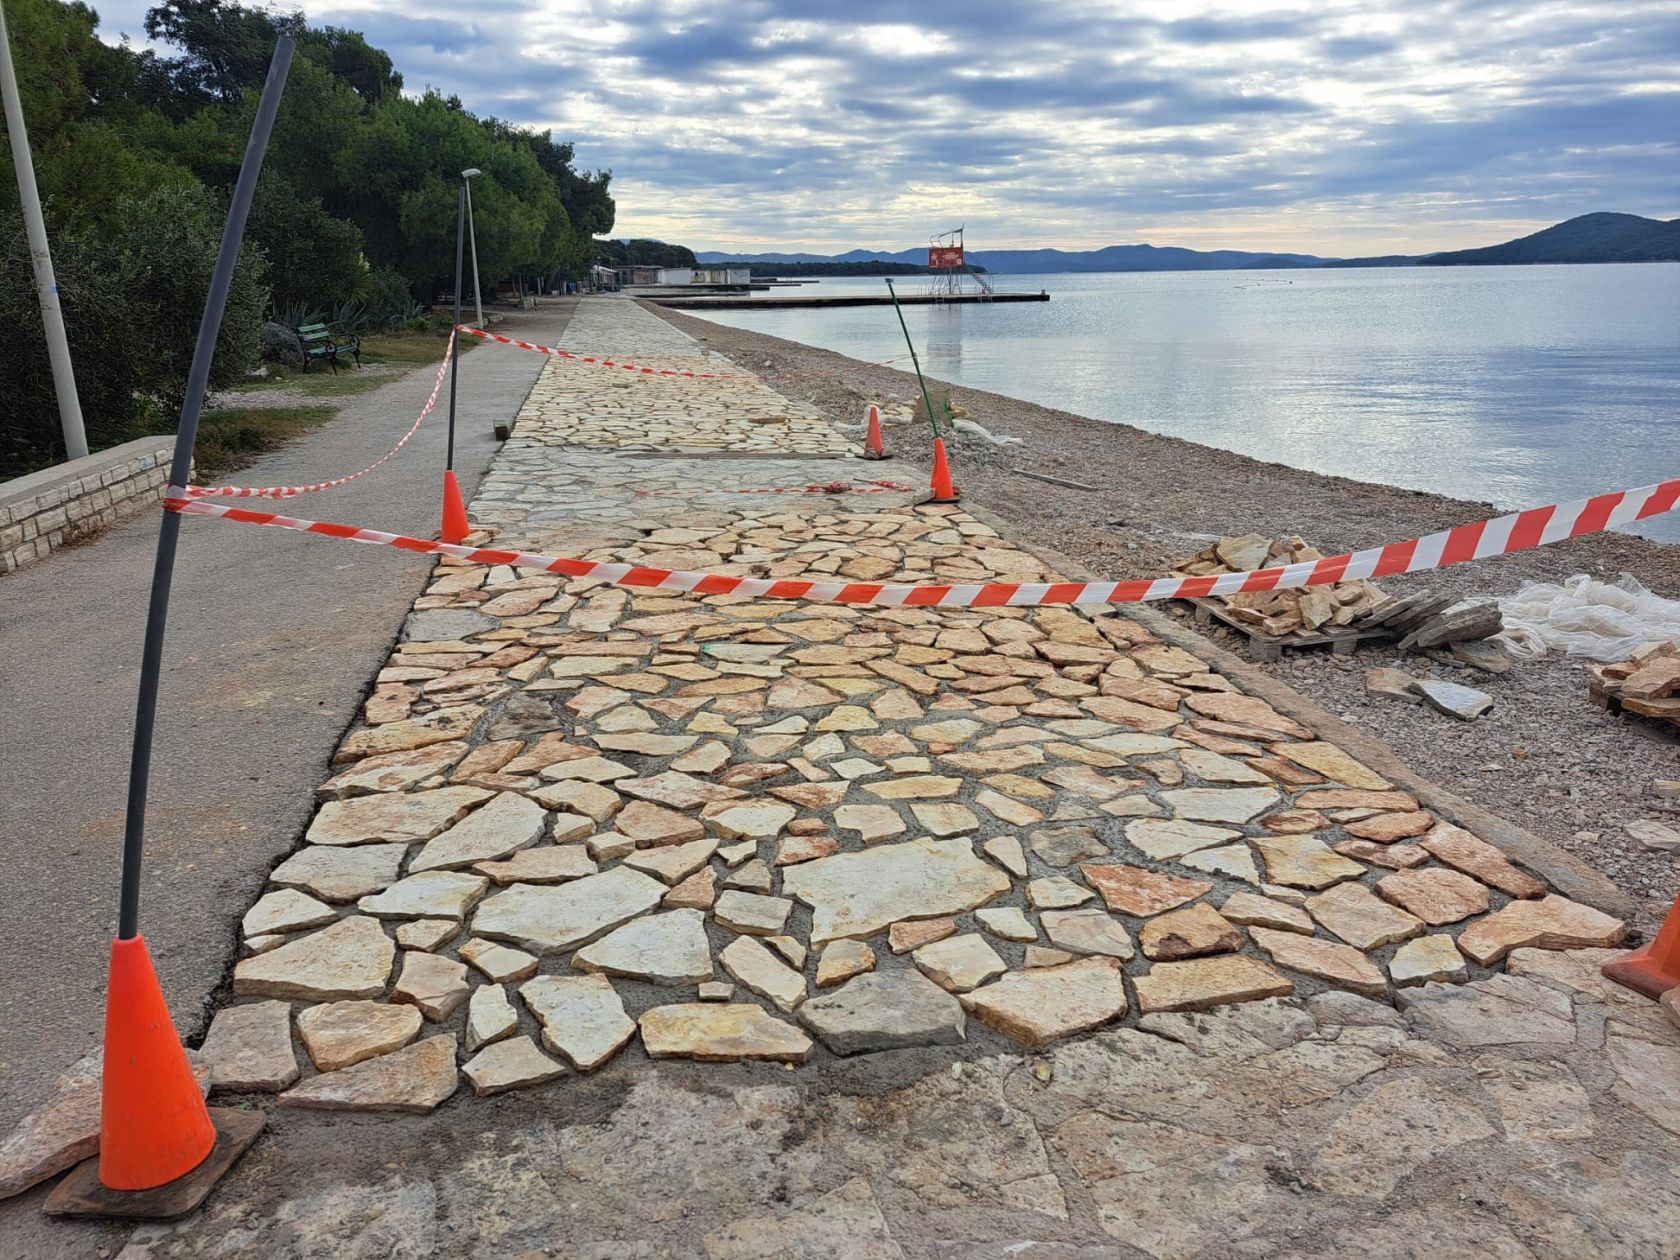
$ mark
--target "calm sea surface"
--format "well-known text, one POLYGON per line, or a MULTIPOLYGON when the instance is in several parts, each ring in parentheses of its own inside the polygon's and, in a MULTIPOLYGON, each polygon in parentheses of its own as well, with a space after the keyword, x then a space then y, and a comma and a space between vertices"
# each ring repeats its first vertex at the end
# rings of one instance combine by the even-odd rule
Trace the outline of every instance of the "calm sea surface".
MULTIPOLYGON (((1680 476, 1680 264, 1590 266, 999 276, 999 289, 1050 291, 1049 303, 903 308, 925 369, 933 377, 1310 470, 1521 508, 1680 476)), ((875 361, 905 353, 891 308, 708 312, 713 320, 875 361)), ((848 278, 807 285, 788 293, 884 292, 882 280, 848 278)), ((1647 535, 1680 542, 1680 520, 1673 513, 1639 527, 1647 535)), ((926 281, 907 276, 899 292, 922 291, 926 281)))

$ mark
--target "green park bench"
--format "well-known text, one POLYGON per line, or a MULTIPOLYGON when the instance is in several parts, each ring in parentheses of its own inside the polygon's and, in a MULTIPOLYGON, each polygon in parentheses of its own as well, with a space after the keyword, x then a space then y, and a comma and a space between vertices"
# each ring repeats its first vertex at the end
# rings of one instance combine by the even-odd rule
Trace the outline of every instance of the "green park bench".
POLYGON ((306 356, 305 371, 311 361, 320 360, 327 362, 335 374, 339 363, 340 356, 347 353, 354 358, 356 365, 360 366, 360 339, 352 334, 334 334, 325 323, 300 326, 296 331, 306 356))

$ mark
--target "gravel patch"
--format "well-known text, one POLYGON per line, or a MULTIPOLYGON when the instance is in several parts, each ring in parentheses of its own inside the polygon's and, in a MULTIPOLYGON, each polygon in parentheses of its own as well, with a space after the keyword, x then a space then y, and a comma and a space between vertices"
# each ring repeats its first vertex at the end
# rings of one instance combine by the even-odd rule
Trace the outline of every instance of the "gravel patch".
MULTIPOLYGON (((1383 740, 1421 773, 1583 858, 1644 904, 1644 927, 1652 928, 1680 890, 1680 855, 1644 850, 1624 829, 1640 817, 1680 824, 1680 803, 1655 797, 1653 780, 1680 778, 1680 741, 1673 730, 1606 712, 1590 702, 1583 665, 1555 654, 1496 676, 1384 648, 1363 648, 1349 658, 1309 649, 1259 667, 1383 740), (1496 697, 1492 711, 1473 724, 1365 691, 1364 673, 1382 665, 1475 686, 1496 697)), ((965 496, 1009 521, 1021 541, 1061 552, 1105 578, 1151 577, 1219 536, 1246 533, 1299 534, 1327 553, 1383 544, 1492 514, 1492 505, 1311 473, 986 392, 950 385, 952 399, 992 433, 1023 438, 1022 446, 997 447, 965 434, 949 445, 957 481, 965 496), (1020 476, 1018 468, 1099 487, 1081 491, 1020 476)), ((654 307, 660 316, 754 372, 776 376, 775 387, 849 424, 861 421, 868 401, 907 402, 918 394, 914 374, 865 364, 836 353, 654 307)), ((1423 589, 1502 597, 1529 581, 1558 581, 1580 572, 1611 578, 1628 571, 1661 596, 1680 597, 1680 548, 1625 535, 1603 534, 1530 552, 1379 583, 1394 594, 1423 589)), ((918 483, 932 459, 927 426, 902 424, 887 428, 887 448, 898 459, 880 474, 918 483)), ((1210 637, 1241 653, 1242 637, 1219 628, 1210 637)))

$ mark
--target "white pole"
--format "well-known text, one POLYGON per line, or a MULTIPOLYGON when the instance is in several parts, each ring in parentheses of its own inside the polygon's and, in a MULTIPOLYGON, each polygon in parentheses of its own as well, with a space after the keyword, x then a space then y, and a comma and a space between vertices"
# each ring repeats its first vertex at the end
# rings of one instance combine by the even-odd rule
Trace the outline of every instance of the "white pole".
POLYGON ((0 84, 6 122, 42 315, 67 457, 73 461, 89 454, 42 211, 26 131, 3 10, 0 6, 0 84))
POLYGON ((477 328, 484 329, 484 320, 481 302, 481 292, 476 254, 476 242, 474 229, 469 177, 464 180, 466 188, 468 231, 471 255, 477 328))

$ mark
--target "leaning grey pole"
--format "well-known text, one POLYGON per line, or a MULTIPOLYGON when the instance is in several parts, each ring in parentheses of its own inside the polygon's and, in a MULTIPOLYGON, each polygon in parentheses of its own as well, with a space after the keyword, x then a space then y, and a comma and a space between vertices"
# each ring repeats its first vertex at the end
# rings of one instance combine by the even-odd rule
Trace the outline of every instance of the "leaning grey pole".
POLYGON ((0 7, 0 94, 4 101, 4 112, 28 240, 67 456, 71 461, 89 454, 67 339, 23 114, 2 4, 0 7))
POLYGON ((470 178, 479 173, 476 169, 469 172, 463 172, 463 186, 465 190, 465 201, 466 219, 471 260, 477 328, 484 329, 484 322, 478 264, 476 253, 476 238, 470 186, 470 178))
MULTIPOLYGON (((169 474, 169 493, 182 494, 186 486, 216 341, 233 278, 246 221, 294 51, 293 40, 282 36, 277 42, 228 213, 196 341, 169 474)), ((179 513, 165 510, 161 521, 144 640, 125 823, 118 938, 129 939, 138 935, 139 897, 150 764, 164 637, 180 523, 179 513)))

